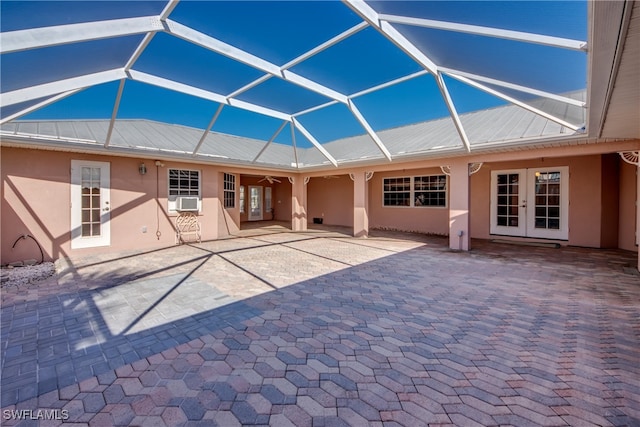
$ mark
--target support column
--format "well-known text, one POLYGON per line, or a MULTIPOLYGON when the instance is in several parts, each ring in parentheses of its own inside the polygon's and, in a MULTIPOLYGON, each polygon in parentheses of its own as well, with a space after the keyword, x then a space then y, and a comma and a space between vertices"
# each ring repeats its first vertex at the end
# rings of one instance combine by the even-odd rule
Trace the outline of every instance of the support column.
MULTIPOLYGON (((217 172, 210 174, 207 180, 202 180, 202 210, 206 215, 202 229, 202 236, 203 240, 215 240, 222 236, 228 235, 228 231, 221 222, 224 222, 222 202, 223 198, 221 193, 222 185, 220 184, 221 174, 217 172)), ((161 163, 156 161, 156 164, 161 163)))
POLYGON ((369 228, 368 211, 368 189, 367 178, 368 174, 365 172, 357 172, 359 173, 350 174, 354 182, 354 210, 353 233, 354 237, 368 237, 369 228))
POLYGON ((305 179, 299 175, 294 178, 288 178, 292 185, 292 231, 307 231, 307 189, 305 179))
POLYGON ((467 251, 470 249, 469 222, 470 190, 469 167, 468 162, 459 160, 451 164, 450 168, 449 185, 449 244, 451 249, 467 251))

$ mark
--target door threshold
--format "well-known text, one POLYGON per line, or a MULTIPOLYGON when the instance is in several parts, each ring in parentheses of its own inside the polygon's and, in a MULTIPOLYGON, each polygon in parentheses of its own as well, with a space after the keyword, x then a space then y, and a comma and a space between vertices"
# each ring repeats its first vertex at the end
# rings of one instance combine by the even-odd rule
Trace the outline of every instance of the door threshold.
POLYGON ((496 239, 492 239, 491 242, 494 243, 507 244, 523 246, 539 247, 554 248, 558 249, 562 246, 559 243, 543 242, 518 241, 512 240, 496 239))

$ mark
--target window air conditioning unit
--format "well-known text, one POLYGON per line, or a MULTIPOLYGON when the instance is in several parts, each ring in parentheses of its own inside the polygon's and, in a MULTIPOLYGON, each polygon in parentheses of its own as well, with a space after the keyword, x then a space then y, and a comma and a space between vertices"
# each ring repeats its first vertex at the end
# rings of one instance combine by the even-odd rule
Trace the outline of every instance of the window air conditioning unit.
POLYGON ((198 197, 178 197, 176 200, 176 211, 198 211, 198 197))

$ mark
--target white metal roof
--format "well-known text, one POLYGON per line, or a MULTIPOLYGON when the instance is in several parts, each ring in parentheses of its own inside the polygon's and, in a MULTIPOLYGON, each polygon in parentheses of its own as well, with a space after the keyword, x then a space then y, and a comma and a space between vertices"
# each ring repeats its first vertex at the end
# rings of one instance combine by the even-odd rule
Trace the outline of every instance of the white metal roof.
MULTIPOLYGON (((272 142, 263 152, 264 141, 209 131, 195 154, 193 141, 202 137, 202 130, 182 126, 144 120, 117 120, 114 124, 109 148, 115 152, 139 153, 140 155, 169 154, 201 161, 214 160, 221 163, 234 162, 245 164, 291 167, 293 146, 272 142)), ((524 138, 536 139, 552 137, 562 134, 570 135, 574 132, 551 121, 513 105, 509 105, 460 115, 461 121, 475 131, 470 135, 472 147, 488 143, 512 142, 524 138)), ((75 144, 86 149, 92 146, 101 150, 110 124, 109 120, 76 120, 72 121, 15 121, 1 126, 0 135, 16 140, 37 141, 52 146, 63 141, 71 146, 75 144)), ((450 120, 443 118, 380 131, 378 135, 392 156, 408 156, 412 154, 425 154, 431 150, 454 149, 459 146, 458 135, 450 120)), ((385 160, 379 149, 366 134, 340 139, 324 144, 325 149, 340 163, 374 159, 385 160)), ((302 169, 329 164, 327 160, 315 147, 297 148, 298 168, 302 169)), ((584 91, 566 95, 578 99, 584 99, 584 91)), ((549 100, 536 100, 531 105, 544 105, 549 100)))

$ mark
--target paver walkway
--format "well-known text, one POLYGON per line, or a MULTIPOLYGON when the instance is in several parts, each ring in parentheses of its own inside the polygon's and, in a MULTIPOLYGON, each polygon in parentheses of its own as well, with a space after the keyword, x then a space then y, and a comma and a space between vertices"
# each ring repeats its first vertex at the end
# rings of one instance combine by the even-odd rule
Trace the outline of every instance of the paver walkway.
POLYGON ((257 229, 241 237, 121 256, 77 260, 57 277, 37 284, 2 291, 2 425, 291 425, 302 426, 359 425, 387 426, 456 425, 640 425, 640 278, 634 270, 635 253, 568 248, 557 249, 474 242, 471 253, 449 252, 446 239, 379 232, 370 239, 356 239, 334 232, 290 233, 257 229), (68 419, 46 421, 7 419, 13 417, 34 418, 41 414, 68 419))

